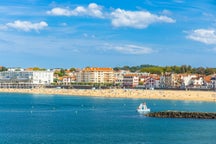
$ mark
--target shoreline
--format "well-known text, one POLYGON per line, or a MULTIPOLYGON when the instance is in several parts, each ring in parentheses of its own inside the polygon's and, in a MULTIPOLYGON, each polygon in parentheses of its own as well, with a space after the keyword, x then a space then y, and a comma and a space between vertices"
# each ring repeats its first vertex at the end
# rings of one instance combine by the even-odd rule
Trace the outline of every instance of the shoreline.
POLYGON ((130 89, 102 89, 98 90, 98 89, 94 90, 90 89, 56 89, 46 88, 26 89, 12 89, 2 88, 1 87, 0 92, 9 93, 22 93, 37 94, 58 95, 79 96, 87 96, 116 98, 128 98, 145 99, 149 99, 170 100, 174 100, 195 101, 216 102, 216 92, 210 91, 184 91, 164 90, 150 90, 130 89))

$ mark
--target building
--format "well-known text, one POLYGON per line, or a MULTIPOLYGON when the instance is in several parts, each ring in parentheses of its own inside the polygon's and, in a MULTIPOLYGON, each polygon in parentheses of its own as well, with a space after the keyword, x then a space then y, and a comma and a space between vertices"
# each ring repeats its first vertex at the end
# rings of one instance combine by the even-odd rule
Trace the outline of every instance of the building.
POLYGON ((182 88, 186 88, 191 85, 192 85, 192 79, 198 77, 196 75, 182 74, 181 77, 182 82, 181 87, 182 88))
POLYGON ((128 88, 133 88, 139 85, 139 77, 135 74, 126 74, 125 76, 124 74, 123 81, 123 87, 128 88))
POLYGON ((173 78, 173 74, 171 73, 166 73, 160 77, 160 84, 161 88, 172 88, 172 86, 173 80, 172 82, 173 78))
POLYGON ((163 88, 180 88, 182 84, 182 82, 181 75, 177 74, 170 73, 166 73, 160 77, 160 87, 163 88))
POLYGON ((118 70, 120 71, 115 71, 114 74, 114 84, 119 86, 123 86, 123 81, 124 75, 131 73, 129 72, 131 71, 122 70, 118 70))
POLYGON ((211 81, 212 89, 216 91, 216 75, 211 77, 211 81))
POLYGON ((112 68, 97 68, 94 67, 90 68, 85 68, 82 70, 78 72, 77 73, 77 82, 92 83, 113 83, 114 81, 114 72, 112 68))
POLYGON ((46 85, 51 85, 49 84, 53 83, 53 72, 49 71, 2 71, 4 72, 0 72, 0 87, 9 88, 26 88, 39 87, 46 85))
POLYGON ((62 85, 72 85, 70 84, 75 83, 76 77, 74 76, 65 76, 61 77, 58 77, 57 80, 57 84, 62 85))
POLYGON ((203 77, 199 76, 200 77, 193 78, 191 79, 192 83, 192 87, 195 88, 201 88, 203 86, 204 82, 204 81, 203 77))

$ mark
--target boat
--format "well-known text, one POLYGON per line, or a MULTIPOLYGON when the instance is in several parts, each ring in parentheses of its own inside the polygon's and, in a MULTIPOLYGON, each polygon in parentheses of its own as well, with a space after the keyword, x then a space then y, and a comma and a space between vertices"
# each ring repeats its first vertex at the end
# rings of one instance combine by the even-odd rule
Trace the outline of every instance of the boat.
POLYGON ((144 102, 142 103, 141 103, 137 109, 137 113, 138 112, 142 114, 145 114, 150 112, 150 111, 149 107, 148 109, 146 103, 144 102))

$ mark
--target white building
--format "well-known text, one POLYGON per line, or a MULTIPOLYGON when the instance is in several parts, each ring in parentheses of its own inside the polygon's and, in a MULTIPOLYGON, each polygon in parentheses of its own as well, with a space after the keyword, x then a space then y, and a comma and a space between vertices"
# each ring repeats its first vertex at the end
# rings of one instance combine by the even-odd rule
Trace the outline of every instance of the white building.
POLYGON ((193 87, 197 88, 201 88, 201 87, 204 83, 204 81, 203 77, 198 77, 196 78, 192 78, 193 86, 193 87))
POLYGON ((182 82, 182 87, 184 88, 188 86, 193 84, 192 79, 194 79, 198 76, 194 75, 183 75, 181 76, 182 82))
POLYGON ((32 71, 32 83, 35 84, 39 84, 48 85, 52 83, 53 83, 53 74, 55 74, 51 71, 32 71))
POLYGON ((11 67, 6 69, 8 70, 6 71, 24 71, 24 69, 19 67, 11 67))
POLYGON ((52 83, 53 83, 53 74, 55 74, 51 71, 2 71, 4 72, 0 72, 0 83, 3 84, 26 84, 43 85, 48 85, 52 83))

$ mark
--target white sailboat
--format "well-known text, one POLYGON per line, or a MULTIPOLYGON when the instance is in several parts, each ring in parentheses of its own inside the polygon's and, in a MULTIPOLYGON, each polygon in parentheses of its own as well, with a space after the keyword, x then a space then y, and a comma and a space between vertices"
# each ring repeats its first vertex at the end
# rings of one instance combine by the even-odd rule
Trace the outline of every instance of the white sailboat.
POLYGON ((150 111, 149 107, 148 109, 146 103, 144 102, 145 103, 141 103, 137 109, 137 113, 138 112, 142 114, 145 114, 150 112, 150 111))

